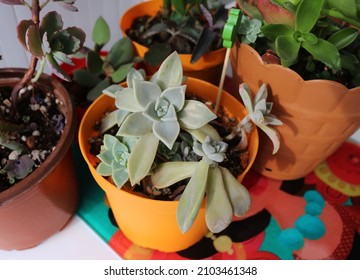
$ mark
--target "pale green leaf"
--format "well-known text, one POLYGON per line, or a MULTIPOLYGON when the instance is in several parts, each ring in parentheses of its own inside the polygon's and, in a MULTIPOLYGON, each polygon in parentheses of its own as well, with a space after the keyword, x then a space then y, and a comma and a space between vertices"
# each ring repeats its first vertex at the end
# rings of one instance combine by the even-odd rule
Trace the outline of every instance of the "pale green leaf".
POLYGON ((117 108, 127 111, 132 112, 136 112, 143 111, 144 107, 140 106, 136 99, 134 92, 134 89, 130 88, 123 88, 119 94, 116 94, 115 104, 117 108))
POLYGON ((232 175, 228 169, 220 167, 220 171, 221 171, 224 184, 227 194, 233 210, 234 215, 238 216, 242 216, 247 212, 250 207, 251 199, 250 195, 247 189, 232 175))
POLYGON ((127 77, 126 81, 129 88, 134 88, 134 84, 135 80, 139 80, 144 81, 145 79, 145 73, 142 71, 137 70, 133 68, 131 68, 127 75, 127 77))
POLYGON ((176 121, 168 121, 164 122, 162 121, 160 122, 155 122, 153 126, 153 131, 154 133, 160 140, 162 142, 170 149, 172 149, 173 145, 175 142, 180 132, 180 126, 178 122, 176 121))
POLYGON ((103 162, 102 162, 97 166, 96 171, 97 173, 102 176, 110 176, 112 174, 112 170, 111 166, 106 164, 103 162))
POLYGON ((191 129, 195 129, 199 128, 203 126, 212 120, 216 119, 217 117, 204 103, 194 100, 186 100, 183 109, 178 113, 178 117, 180 125, 185 128, 191 129))
POLYGON ((184 85, 182 86, 174 87, 165 89, 162 94, 161 96, 167 100, 175 107, 177 112, 181 110, 183 107, 185 103, 185 99, 186 85, 184 85))
POLYGON ((131 62, 131 63, 124 64, 119 67, 116 71, 111 74, 112 81, 115 83, 119 83, 123 81, 127 76, 128 73, 133 66, 135 64, 131 62))
POLYGON ((151 132, 153 126, 153 122, 148 119, 148 118, 144 116, 142 112, 136 112, 128 115, 119 129, 117 133, 118 136, 136 137, 145 135, 151 132))
POLYGON ((189 178, 193 174, 195 169, 199 162, 166 162, 159 165, 156 169, 151 177, 153 183, 155 187, 160 189, 163 188, 168 187, 184 179, 189 178))
POLYGON ((194 222, 197 216, 204 197, 207 181, 209 166, 203 159, 197 165, 195 170, 180 199, 177 209, 177 219, 180 230, 184 233, 190 229, 194 222))
POLYGON ((135 80, 134 83, 134 92, 137 103, 144 108, 150 103, 157 100, 156 99, 161 95, 162 91, 160 87, 158 85, 148 81, 135 80))
POLYGON ((128 163, 128 169, 131 185, 138 184, 144 177, 148 175, 153 163, 159 143, 158 138, 152 133, 148 133, 147 135, 141 136, 135 145, 131 153, 128 163), (144 156, 144 151, 146 151, 146 156, 144 156))
POLYGON ((191 134, 194 138, 200 142, 204 142, 205 138, 208 136, 210 136, 210 138, 216 141, 220 141, 221 139, 220 135, 214 127, 208 124, 205 125, 197 129, 188 129, 184 128, 184 130, 185 130, 191 134))
POLYGON ((156 82, 160 87, 163 90, 170 87, 180 86, 182 84, 183 74, 183 70, 182 66, 181 61, 177 52, 174 52, 168 56, 163 62, 159 68, 156 78, 156 82))
POLYGON ((110 38, 110 30, 109 26, 105 20, 102 16, 99 16, 96 21, 93 28, 92 34, 92 38, 96 45, 102 46, 109 42, 110 38))
POLYGON ((225 189, 220 169, 215 167, 209 169, 206 191, 206 213, 205 217, 207 226, 211 232, 218 233, 226 228, 231 223, 233 211, 225 189))

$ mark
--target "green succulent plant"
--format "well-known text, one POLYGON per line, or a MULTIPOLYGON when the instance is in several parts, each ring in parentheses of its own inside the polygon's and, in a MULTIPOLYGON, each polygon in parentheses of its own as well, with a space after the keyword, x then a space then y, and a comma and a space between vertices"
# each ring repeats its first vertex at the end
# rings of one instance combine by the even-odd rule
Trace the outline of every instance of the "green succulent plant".
POLYGON ((228 13, 224 5, 232 1, 226 0, 163 0, 159 20, 155 17, 147 21, 137 30, 129 30, 127 33, 130 37, 142 44, 149 47, 149 51, 145 54, 144 59, 148 64, 155 66, 159 65, 167 56, 175 50, 179 53, 188 54, 192 54, 191 61, 194 64, 202 55, 210 50, 215 50, 222 47, 222 40, 221 33, 228 13))
MULTIPOLYGON (((360 25, 359 13, 360 7, 359 1, 355 0, 336 1, 332 0, 321 0, 317 1, 307 0, 259 0, 255 1, 237 0, 239 5, 249 17, 262 21, 261 34, 265 38, 259 38, 253 42, 244 42, 252 44, 261 55, 267 50, 272 50, 272 55, 276 55, 283 66, 291 68, 297 72, 305 79, 325 79, 338 81, 349 87, 354 87, 360 84, 360 77, 359 73, 360 65, 360 43, 358 32, 360 25)), ((244 36, 243 27, 239 31, 239 39, 244 36)))
POLYGON ((73 74, 73 81, 89 89, 86 97, 88 101, 94 101, 102 92, 102 90, 108 87, 112 84, 116 84, 121 82, 126 79, 127 74, 134 65, 139 59, 135 55, 131 41, 129 38, 125 37, 118 40, 113 44, 108 52, 102 52, 103 48, 109 43, 111 37, 109 25, 101 15, 96 21, 93 28, 92 37, 94 44, 93 49, 87 49, 85 54, 86 64, 85 68, 75 70, 73 74))
MULTIPOLYGON (((149 80, 145 80, 145 72, 133 69, 127 74, 127 88, 116 85, 112 85, 103 92, 114 98, 117 109, 108 114, 103 118, 100 131, 104 135, 104 143, 98 156, 101 161, 97 168, 98 173, 104 176, 110 176, 120 189, 128 179, 132 186, 139 184, 144 180, 152 182, 152 191, 160 194, 164 190, 175 185, 186 186, 180 197, 177 212, 177 220, 181 231, 186 232, 192 226, 204 198, 206 196, 206 220, 208 228, 213 232, 219 232, 227 227, 232 219, 233 215, 243 215, 250 206, 250 196, 246 189, 234 176, 229 170, 220 165, 226 158, 226 151, 228 146, 211 123, 217 117, 203 102, 191 99, 186 99, 186 85, 182 85, 184 80, 181 62, 178 53, 174 52, 164 60, 159 69, 149 80), (108 131, 114 127, 119 127, 115 136, 108 136, 108 131), (126 145, 124 139, 131 139, 131 145, 126 145)), ((239 134, 241 138, 246 138, 252 127, 248 125, 252 119, 257 125, 280 124, 269 113, 271 109, 266 100, 267 95, 262 87, 261 94, 256 98, 255 109, 251 104, 248 116, 234 128, 234 134, 239 134), (267 122, 261 122, 258 117, 259 111, 267 122)), ((246 145, 241 148, 246 149, 246 145)))

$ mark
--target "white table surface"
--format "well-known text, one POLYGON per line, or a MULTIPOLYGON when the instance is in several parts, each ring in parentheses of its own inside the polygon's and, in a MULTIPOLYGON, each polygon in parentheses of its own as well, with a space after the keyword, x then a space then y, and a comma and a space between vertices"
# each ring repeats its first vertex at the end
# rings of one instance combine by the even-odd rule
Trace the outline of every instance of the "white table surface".
MULTIPOLYGON (((18 251, 8 251, 0 250, 0 260, 117 260, 121 259, 82 219, 78 216, 74 216, 70 223, 60 232, 54 235, 36 247, 30 249, 18 251)), ((360 143, 360 129, 355 134, 350 137, 350 140, 360 143)))

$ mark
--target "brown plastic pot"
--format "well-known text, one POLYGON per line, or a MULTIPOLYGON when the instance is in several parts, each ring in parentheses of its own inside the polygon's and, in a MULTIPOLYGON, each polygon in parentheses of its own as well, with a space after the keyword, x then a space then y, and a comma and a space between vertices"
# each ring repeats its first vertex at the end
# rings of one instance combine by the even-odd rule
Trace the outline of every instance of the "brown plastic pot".
MULTIPOLYGON (((214 84, 218 85, 220 80, 226 49, 222 47, 221 49, 205 53, 196 63, 191 63, 191 54, 179 54, 183 67, 185 76, 189 76, 204 80, 214 84)), ((154 16, 157 12, 161 10, 162 1, 158 0, 152 1, 145 1, 131 7, 124 13, 120 20, 120 28, 124 36, 126 36, 126 30, 130 28, 134 19, 140 16, 147 15, 154 16)), ((134 41, 132 41, 136 52, 138 56, 143 57, 148 50, 148 48, 134 41)), ((145 64, 145 70, 148 75, 151 75, 158 69, 145 64)))
POLYGON ((295 72, 290 69, 274 64, 264 64, 259 54, 254 49, 247 45, 238 43, 231 49, 231 64, 233 72, 233 82, 237 85, 243 82, 248 84, 254 94, 262 84, 266 82, 271 98, 274 103, 273 113, 285 124, 276 128, 280 135, 281 146, 277 154, 272 155, 272 144, 264 134, 260 133, 260 143, 259 152, 253 167, 260 173, 271 178, 285 180, 298 179, 313 171, 316 166, 338 149, 341 144, 360 127, 360 87, 349 89, 337 82, 325 80, 311 80, 305 81, 295 72))
MULTIPOLYGON (((193 226, 184 235, 180 230, 176 220, 176 212, 178 201, 164 201, 154 200, 137 195, 118 188, 109 181, 97 173, 94 166, 98 160, 96 156, 89 154, 89 138, 95 135, 94 126, 108 110, 114 108, 114 99, 105 95, 103 95, 94 101, 85 114, 80 125, 79 134, 79 143, 81 152, 93 176, 106 195, 118 225, 126 237, 134 243, 140 246, 147 248, 156 249, 165 252, 173 252, 185 249, 199 241, 208 231, 205 220, 205 199, 193 226)), ((217 92, 217 87, 207 82, 189 77, 187 81, 187 92, 195 94, 207 100, 215 101, 217 92)), ((227 113, 239 119, 243 118, 247 113, 242 104, 227 92, 223 91, 222 95, 221 104, 227 113)), ((237 179, 241 181, 252 165, 255 159, 258 147, 258 135, 256 127, 251 133, 249 137, 249 145, 250 157, 248 167, 237 179)))
MULTIPOLYGON (((49 89, 53 88, 56 95, 60 102, 60 109, 66 118, 66 123, 63 134, 58 144, 55 149, 48 157, 42 165, 36 169, 24 179, 10 188, 0 193, 0 249, 7 250, 18 250, 30 248, 35 246, 59 231, 66 225, 77 209, 79 198, 78 187, 76 179, 75 168, 70 147, 75 131, 76 125, 73 106, 67 92, 60 82, 43 73, 39 80, 38 85, 49 89)), ((0 86, 8 85, 12 86, 22 77, 26 70, 15 68, 0 69, 0 86)))

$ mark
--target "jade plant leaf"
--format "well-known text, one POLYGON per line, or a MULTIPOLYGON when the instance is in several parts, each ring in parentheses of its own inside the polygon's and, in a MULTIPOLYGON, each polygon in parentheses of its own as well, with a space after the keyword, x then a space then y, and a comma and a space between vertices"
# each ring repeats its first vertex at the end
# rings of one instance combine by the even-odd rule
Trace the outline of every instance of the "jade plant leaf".
POLYGON ((111 74, 111 78, 114 83, 118 83, 122 81, 126 78, 128 73, 132 68, 134 64, 133 62, 129 62, 131 63, 127 63, 120 66, 116 71, 111 74))
POLYGON ((94 43, 100 46, 103 46, 109 42, 110 38, 110 30, 109 26, 102 16, 99 16, 96 21, 92 32, 92 36, 94 43))
POLYGON ((131 40, 127 37, 123 37, 114 44, 111 48, 107 57, 108 62, 116 69, 117 68, 121 65, 132 61, 134 54, 133 46, 131 40))

